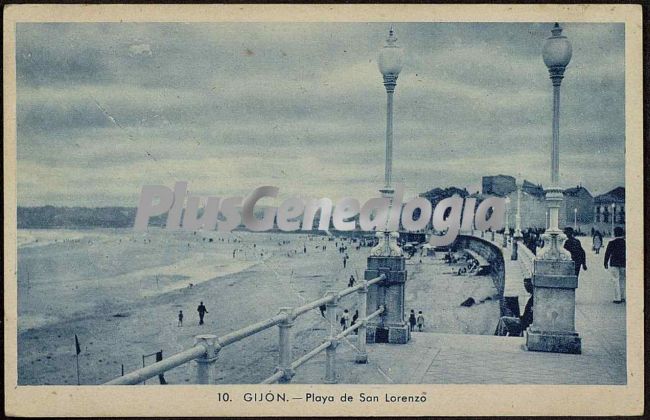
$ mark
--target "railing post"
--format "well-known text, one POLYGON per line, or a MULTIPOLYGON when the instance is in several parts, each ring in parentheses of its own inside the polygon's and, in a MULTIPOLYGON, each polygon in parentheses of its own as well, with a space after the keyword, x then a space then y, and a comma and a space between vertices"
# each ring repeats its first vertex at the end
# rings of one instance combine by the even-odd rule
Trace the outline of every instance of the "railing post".
POLYGON ((368 357, 366 349, 366 332, 367 330, 365 317, 367 316, 367 297, 368 287, 365 281, 363 287, 358 290, 359 304, 358 302, 360 316, 358 317, 362 319, 357 330, 357 337, 358 341, 357 345, 358 351, 356 357, 356 363, 367 363, 368 357))
POLYGON ((338 327, 337 318, 338 294, 331 291, 326 294, 327 297, 336 296, 334 299, 326 304, 326 313, 330 327, 330 344, 326 350, 326 373, 324 382, 328 384, 333 384, 337 383, 336 372, 336 347, 338 346, 338 342, 335 338, 337 334, 338 327))
POLYGON ((205 334, 195 336, 195 345, 201 344, 205 347, 206 351, 203 356, 194 360, 192 363, 194 370, 194 384, 216 384, 217 380, 216 362, 218 353, 221 348, 217 341, 217 335, 205 334))
POLYGON ((292 308, 288 307, 282 307, 279 312, 281 314, 285 314, 286 318, 278 324, 279 330, 279 362, 277 370, 281 370, 284 374, 278 383, 286 383, 290 382, 295 373, 291 368, 292 360, 292 351, 291 328, 293 326, 294 318, 292 308))

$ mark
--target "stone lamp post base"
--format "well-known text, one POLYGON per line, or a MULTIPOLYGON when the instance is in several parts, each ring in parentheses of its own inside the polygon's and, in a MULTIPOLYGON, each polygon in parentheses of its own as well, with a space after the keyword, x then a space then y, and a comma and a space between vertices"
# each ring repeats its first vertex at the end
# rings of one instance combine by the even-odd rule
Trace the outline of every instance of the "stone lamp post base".
POLYGON ((387 276, 384 280, 368 288, 367 310, 370 314, 379 307, 384 306, 385 310, 380 317, 368 323, 366 341, 372 343, 406 344, 410 339, 410 329, 404 318, 404 290, 407 274, 405 267, 405 258, 401 255, 390 255, 376 256, 369 256, 365 279, 368 280, 383 275, 387 276))
POLYGON ((530 328, 525 332, 526 344, 526 350, 532 351, 577 354, 581 354, 581 339, 577 332, 551 331, 534 331, 530 328))
POLYGON ((410 329, 407 323, 403 325, 385 326, 369 325, 367 331, 367 343, 379 343, 402 344, 408 343, 410 339, 410 329))
POLYGON ((578 279, 575 274, 573 261, 552 259, 545 260, 537 259, 534 263, 533 285, 534 289, 533 324, 525 331, 526 349, 532 351, 581 354, 581 339, 575 329, 575 290, 578 285, 578 279))

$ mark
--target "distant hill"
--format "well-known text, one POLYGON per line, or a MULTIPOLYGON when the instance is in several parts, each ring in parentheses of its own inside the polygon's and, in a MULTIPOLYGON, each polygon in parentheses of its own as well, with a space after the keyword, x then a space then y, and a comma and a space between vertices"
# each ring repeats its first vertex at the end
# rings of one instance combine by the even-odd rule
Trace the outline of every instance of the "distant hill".
MULTIPOLYGON (((74 228, 133 228, 137 207, 99 207, 95 208, 83 207, 67 207, 42 206, 38 207, 17 207, 17 227, 21 229, 74 228)), ((147 226, 164 227, 167 221, 167 213, 152 217, 147 226)), ((263 208, 258 208, 255 213, 258 218, 263 217, 263 208)), ((315 219, 315 225, 317 226, 319 218, 318 215, 315 219)), ((203 215, 203 209, 199 209, 199 215, 203 215)))
MULTIPOLYGON (((80 207, 64 207, 43 206, 39 207, 17 207, 17 228, 22 229, 55 228, 122 228, 133 227, 136 211, 136 207, 100 207, 96 208, 80 207)), ((166 214, 151 219, 150 226, 163 226, 166 222, 166 214)))

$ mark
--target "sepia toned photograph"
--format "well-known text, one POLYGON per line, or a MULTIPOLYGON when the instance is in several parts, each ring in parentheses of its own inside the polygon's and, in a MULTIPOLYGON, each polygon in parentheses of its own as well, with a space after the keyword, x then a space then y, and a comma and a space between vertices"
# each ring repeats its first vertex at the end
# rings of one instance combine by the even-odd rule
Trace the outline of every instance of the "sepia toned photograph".
POLYGON ((573 12, 508 15, 454 19, 453 8, 437 17, 430 6, 404 8, 403 16, 373 18, 382 7, 362 9, 337 7, 315 19, 307 5, 300 9, 246 6, 259 16, 289 10, 284 19, 249 19, 234 9, 151 8, 152 16, 129 19, 119 6, 94 6, 89 9, 25 8, 5 10, 5 95, 5 382, 16 395, 59 389, 84 409, 62 408, 56 394, 29 408, 8 397, 14 414, 163 415, 135 407, 144 394, 176 404, 172 415, 318 415, 407 414, 504 414, 520 396, 578 394, 575 405, 510 414, 633 414, 642 412, 643 343, 642 144, 640 133, 640 8, 621 9, 617 19, 573 12), (89 413, 88 402, 109 395, 135 398, 120 409, 103 403, 89 413), (599 395, 622 396, 609 412, 591 412, 599 395), (467 408, 462 401, 493 401, 495 393, 503 396, 484 407, 467 408), (457 385, 486 385, 474 396, 457 385), (441 407, 443 397, 456 401, 454 409, 441 407))

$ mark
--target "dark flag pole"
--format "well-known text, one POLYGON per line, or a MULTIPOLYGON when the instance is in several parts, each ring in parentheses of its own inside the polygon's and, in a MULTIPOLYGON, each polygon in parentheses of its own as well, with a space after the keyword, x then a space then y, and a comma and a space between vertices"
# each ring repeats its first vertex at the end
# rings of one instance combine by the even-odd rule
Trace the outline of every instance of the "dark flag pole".
POLYGON ((81 351, 77 335, 75 333, 75 340, 76 360, 76 366, 77 380, 77 384, 80 385, 79 366, 79 355, 81 351))

